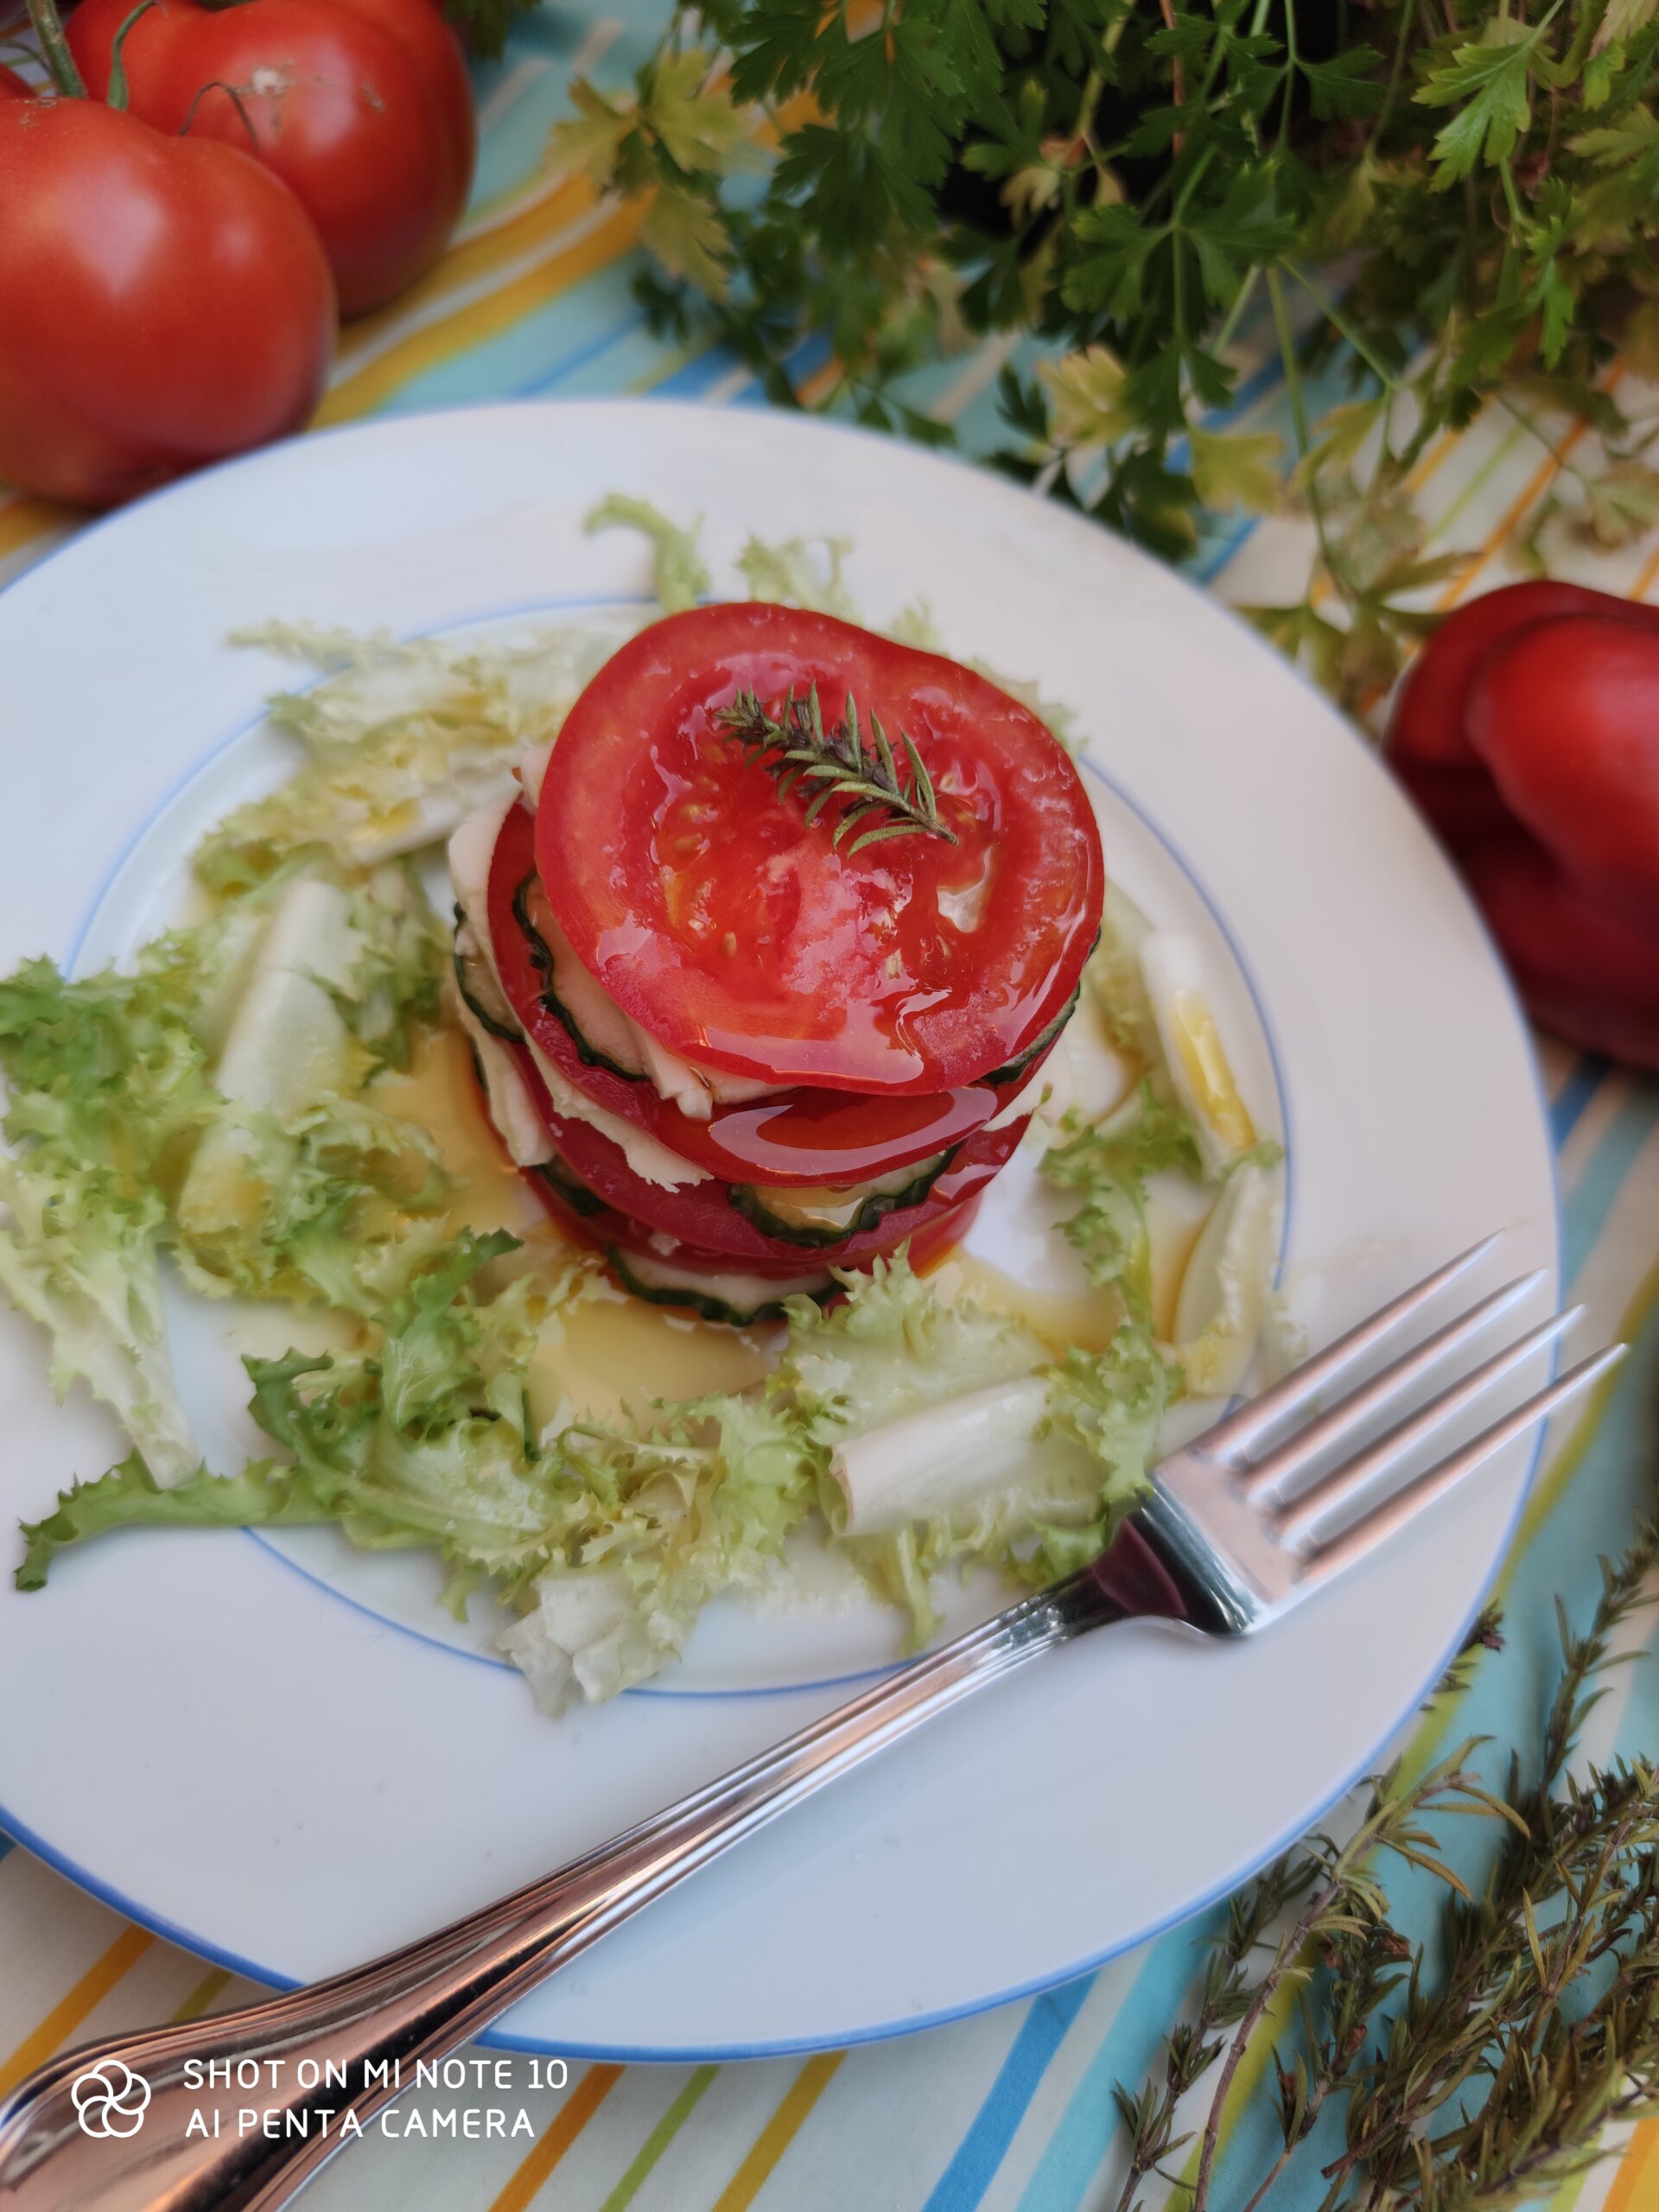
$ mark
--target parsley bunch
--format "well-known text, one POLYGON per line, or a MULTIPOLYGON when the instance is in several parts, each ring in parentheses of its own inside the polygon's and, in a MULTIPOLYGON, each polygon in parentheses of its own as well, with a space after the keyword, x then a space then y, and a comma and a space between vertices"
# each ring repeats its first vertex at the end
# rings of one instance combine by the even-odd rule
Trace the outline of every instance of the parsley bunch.
POLYGON ((1608 457, 1554 523, 1615 543, 1659 520, 1659 480, 1644 460, 1646 436, 1597 384, 1618 340, 1641 366, 1659 363, 1659 118, 1653 105, 1659 0, 711 0, 677 13, 625 98, 577 85, 578 116, 558 132, 555 155, 605 187, 648 197, 646 299, 661 327, 723 337, 779 403, 812 404, 935 441, 951 433, 906 397, 906 373, 943 352, 1000 335, 1018 354, 1003 372, 1004 467, 1172 557, 1194 544, 1203 512, 1305 501, 1320 541, 1307 597, 1257 618, 1344 698, 1386 681, 1423 618, 1408 605, 1460 556, 1427 557, 1408 482, 1429 442, 1494 396, 1526 422, 1561 405, 1590 412, 1608 457), (1236 393, 1237 334, 1259 315, 1285 355, 1294 442, 1205 425, 1236 393), (1350 388, 1316 408, 1310 372, 1342 351, 1350 388))

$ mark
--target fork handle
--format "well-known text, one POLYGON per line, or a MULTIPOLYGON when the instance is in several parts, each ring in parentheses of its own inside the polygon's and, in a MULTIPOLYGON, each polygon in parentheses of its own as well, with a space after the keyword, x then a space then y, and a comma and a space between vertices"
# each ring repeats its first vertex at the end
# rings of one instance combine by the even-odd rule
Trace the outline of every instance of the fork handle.
POLYGON ((86 2044, 41 2068, 0 2109, 0 2212, 276 2212, 355 2131, 346 2113, 364 2123, 414 2081, 416 2061, 442 2058, 593 1942, 746 1836, 963 1699, 1055 1645, 1112 1621, 1139 1616, 1190 1617, 1186 1592, 1132 1521, 1101 1560, 887 1676, 862 1694, 567 1866, 431 1936, 359 1968, 234 2012, 86 2044), (104 2061, 118 2089, 128 2068, 142 2084, 111 2105, 99 2090, 87 2114, 99 2132, 86 2133, 72 2094, 79 2079, 104 2061))

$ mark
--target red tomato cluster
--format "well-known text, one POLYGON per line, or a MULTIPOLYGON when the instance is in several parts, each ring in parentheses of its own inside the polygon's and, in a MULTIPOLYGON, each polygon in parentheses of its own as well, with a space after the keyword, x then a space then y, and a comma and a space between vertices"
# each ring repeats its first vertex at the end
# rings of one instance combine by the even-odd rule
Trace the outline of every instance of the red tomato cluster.
POLYGON ((519 1035, 514 1058, 557 1154, 549 1208, 571 1230, 683 1284, 721 1274, 827 1289, 830 1268, 861 1268, 907 1243, 917 1265, 962 1234, 981 1192, 1013 1154, 1028 1118, 1014 1107, 1058 1034, 1100 924, 1103 878, 1098 830, 1075 767, 1037 717, 977 674, 826 617, 759 604, 703 608, 653 625, 607 663, 565 721, 534 815, 519 806, 507 815, 492 858, 486 926, 495 976, 519 1035), (715 716, 741 692, 774 702, 811 687, 914 739, 952 838, 919 833, 880 841, 855 854, 719 727, 715 716), (559 997, 560 960, 570 960, 639 1031, 693 1068, 736 1079, 699 1119, 595 1047, 559 997), (549 1096, 554 1079, 702 1173, 671 1187, 637 1172, 622 1143, 549 1096), (826 1230, 779 1218, 797 1195, 846 1222, 826 1230))
POLYGON ((1539 582, 1497 590, 1454 611, 1436 633, 1403 683, 1391 720, 1387 747, 1393 767, 1458 861, 1535 1018, 1573 1043, 1644 1067, 1659 1068, 1659 609, 1573 585, 1539 582))
POLYGON ((0 475, 29 492, 86 505, 111 505, 188 470, 301 429, 314 411, 331 362, 338 319, 385 304, 420 276, 445 248, 469 191, 476 147, 470 88, 459 45, 432 0, 246 0, 208 10, 184 0, 158 0, 135 16, 129 0, 84 0, 70 22, 57 96, 36 95, 11 71, 0 75, 0 475))

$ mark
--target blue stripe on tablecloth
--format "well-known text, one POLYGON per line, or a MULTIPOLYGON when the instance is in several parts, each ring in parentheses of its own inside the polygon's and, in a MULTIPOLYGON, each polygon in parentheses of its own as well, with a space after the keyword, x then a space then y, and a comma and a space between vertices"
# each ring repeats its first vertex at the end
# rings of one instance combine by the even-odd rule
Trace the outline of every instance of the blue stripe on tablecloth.
POLYGON ((1066 1985, 1033 2001, 978 2113, 923 2208, 923 2212, 969 2212, 981 2202, 1050 2063, 1093 1986, 1093 1976, 1066 1985))
POLYGON ((1651 1091, 1635 1088, 1592 1154, 1573 1192, 1564 1217, 1563 1281, 1568 1287, 1575 1283, 1582 1267, 1599 1239, 1635 1159, 1656 1127, 1651 1091))
POLYGON ((543 391, 612 350, 614 346, 646 328, 648 321, 642 309, 612 324, 541 370, 517 388, 517 396, 526 397, 543 391))
POLYGON ((1121 2082, 1135 2091, 1145 2077, 1166 2026, 1177 2014, 1201 1964, 1200 1942, 1211 1923, 1201 1920, 1172 1929, 1150 1948, 1133 1984, 1079 2077, 1018 2201, 1017 2212, 1074 2212, 1122 2128, 1112 2090, 1121 2082))
POLYGON ((1598 1055, 1581 1055, 1549 1105, 1548 1119, 1554 1146, 1559 1149, 1578 1122, 1607 1071, 1608 1063, 1598 1055))
POLYGON ((688 400, 701 397, 721 379, 741 366, 737 355, 728 346, 715 343, 652 385, 652 396, 688 400))
POLYGON ((13 1840, 3 1834, 0 1834, 0 1860, 3 1859, 14 1847, 13 1840))

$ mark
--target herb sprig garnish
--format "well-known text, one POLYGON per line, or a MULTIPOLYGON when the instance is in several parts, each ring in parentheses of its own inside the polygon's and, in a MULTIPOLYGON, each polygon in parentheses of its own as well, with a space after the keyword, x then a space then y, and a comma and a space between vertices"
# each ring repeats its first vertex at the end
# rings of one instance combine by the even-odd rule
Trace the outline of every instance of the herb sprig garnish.
MULTIPOLYGON (((1217 2177, 1226 2107, 1267 2045, 1281 2145, 1260 2178, 1227 2175, 1226 2212, 1263 2212, 1293 2162, 1320 2194, 1318 2212, 1504 2212, 1556 2188, 1605 2156, 1607 2129, 1659 2107, 1659 1770, 1642 1757, 1569 1769, 1569 1760, 1626 1623, 1645 1604, 1659 1536, 1644 1526, 1624 1559, 1602 1565, 1603 1592, 1587 1631, 1576 1634, 1561 1617, 1561 1668, 1531 1760, 1513 1758, 1505 1789, 1491 1790, 1467 1765, 1478 1738, 1409 1784, 1395 1769, 1375 1779, 1357 1826, 1344 1842, 1317 1833, 1238 1893, 1209 1950, 1192 2012, 1173 2027, 1142 2087, 1114 2093, 1129 2135, 1129 2169, 1112 2212, 1137 2212, 1148 2176, 1168 2178, 1181 2212, 1223 2212, 1217 2177), (1436 1944, 1417 1944, 1392 1923, 1378 1863, 1387 1853, 1440 1879, 1450 1894, 1436 1944), (1473 1891, 1441 1855, 1436 1824, 1456 1813, 1493 1818, 1499 1838, 1473 1891), (1202 2113, 1184 2101, 1213 2068, 1216 2085, 1202 2113), (1170 2163, 1189 2148, 1185 2173, 1170 2163)), ((1440 1698, 1466 1688, 1474 1646, 1502 1649, 1496 1616, 1484 1613, 1440 1688, 1440 1698)))
POLYGON ((767 710, 753 690, 743 690, 713 718, 720 728, 740 739, 747 763, 761 765, 774 779, 780 794, 810 791, 804 819, 810 825, 835 801, 848 802, 836 823, 831 844, 838 849, 848 831, 875 812, 887 817, 876 826, 864 830, 848 849, 850 855, 877 842, 907 835, 929 834, 956 844, 957 836, 940 817, 932 782, 912 737, 900 731, 899 740, 909 770, 908 780, 901 778, 892 746, 874 711, 869 715, 870 737, 867 745, 853 696, 848 694, 842 719, 825 727, 816 684, 802 700, 790 690, 777 715, 767 710))

